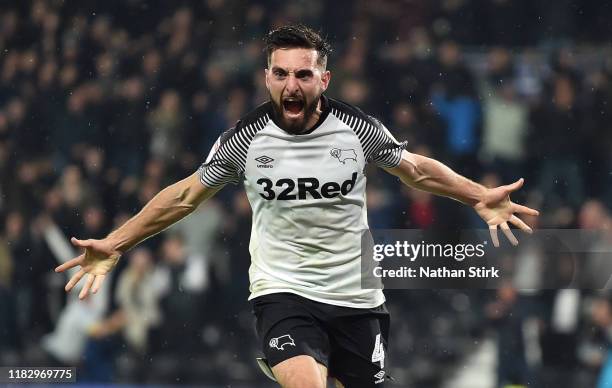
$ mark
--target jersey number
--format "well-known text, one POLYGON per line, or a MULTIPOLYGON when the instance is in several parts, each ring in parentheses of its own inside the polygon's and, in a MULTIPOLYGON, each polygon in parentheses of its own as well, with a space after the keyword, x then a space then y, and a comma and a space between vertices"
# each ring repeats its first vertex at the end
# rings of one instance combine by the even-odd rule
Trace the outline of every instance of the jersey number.
POLYGON ((384 348, 383 344, 381 340, 381 334, 377 334, 375 342, 374 349, 372 355, 372 361, 373 363, 380 362, 380 368, 383 369, 384 367, 384 361, 385 355, 384 348))

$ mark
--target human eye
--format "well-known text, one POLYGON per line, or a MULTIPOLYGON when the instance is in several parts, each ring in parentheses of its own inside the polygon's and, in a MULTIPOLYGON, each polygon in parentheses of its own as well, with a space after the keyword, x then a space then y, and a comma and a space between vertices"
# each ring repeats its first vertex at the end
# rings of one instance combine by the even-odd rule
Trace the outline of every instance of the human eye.
POLYGON ((287 74, 284 70, 280 69, 273 69, 273 74, 276 79, 283 79, 285 78, 287 74))
POLYGON ((307 70, 301 70, 303 71, 298 71, 296 74, 296 78, 306 81, 310 80, 313 76, 313 74, 311 71, 307 70))

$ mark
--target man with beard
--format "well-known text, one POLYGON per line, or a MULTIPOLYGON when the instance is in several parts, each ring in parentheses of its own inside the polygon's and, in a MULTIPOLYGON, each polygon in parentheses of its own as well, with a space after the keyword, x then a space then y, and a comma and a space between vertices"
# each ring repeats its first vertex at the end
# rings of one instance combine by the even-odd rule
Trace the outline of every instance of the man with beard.
POLYGON ((330 46, 319 34, 300 24, 271 30, 266 39, 268 67, 264 75, 271 99, 245 116, 234 127, 221 135, 201 167, 191 176, 164 189, 135 216, 102 240, 72 240, 74 245, 86 249, 82 255, 59 267, 58 272, 78 265, 82 268, 65 286, 68 292, 85 276, 87 280, 80 293, 81 298, 97 290, 107 274, 125 251, 191 213, 200 204, 229 182, 243 182, 253 211, 251 239, 250 296, 265 359, 260 365, 284 387, 325 387, 328 375, 346 387, 379 387, 384 385, 389 319, 381 289, 361 289, 361 233, 368 229, 365 199, 365 165, 372 161, 410 186, 452 198, 471 206, 489 225, 494 243, 498 245, 497 226, 516 244, 507 222, 527 231, 532 230, 513 213, 538 214, 535 210, 510 202, 509 194, 522 186, 522 179, 510 185, 488 189, 461 176, 437 161, 405 151, 406 144, 397 142, 381 123, 357 108, 325 96, 331 77, 326 67, 330 46))

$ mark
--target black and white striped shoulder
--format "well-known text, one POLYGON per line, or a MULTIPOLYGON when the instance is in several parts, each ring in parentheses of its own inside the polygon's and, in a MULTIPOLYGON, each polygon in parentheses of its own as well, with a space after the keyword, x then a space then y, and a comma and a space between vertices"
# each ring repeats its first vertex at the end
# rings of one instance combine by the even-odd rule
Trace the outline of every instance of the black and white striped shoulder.
POLYGON ((208 187, 212 188, 224 185, 228 183, 238 184, 244 174, 248 149, 257 132, 263 129, 271 119, 272 113, 272 109, 271 102, 266 102, 255 109, 246 115, 233 127, 226 131, 219 137, 209 153, 205 161, 198 170, 201 182, 208 187))
POLYGON ((365 158, 367 162, 375 162, 379 167, 392 168, 398 166, 401 160, 401 151, 407 148, 407 142, 398 142, 382 123, 375 118, 366 114, 360 109, 352 105, 330 98, 330 105, 331 113, 353 130, 357 136, 361 144, 365 158))

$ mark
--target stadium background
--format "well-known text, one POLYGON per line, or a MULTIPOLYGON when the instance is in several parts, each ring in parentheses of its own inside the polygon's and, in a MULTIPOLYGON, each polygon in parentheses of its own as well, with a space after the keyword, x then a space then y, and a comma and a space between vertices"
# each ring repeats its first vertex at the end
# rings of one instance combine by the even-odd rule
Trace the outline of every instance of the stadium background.
MULTIPOLYGON (((67 238, 100 238, 137 211, 161 188, 195 171, 220 132, 232 126, 239 117, 266 99, 263 72, 262 36, 272 27, 294 20, 324 30, 335 48, 329 64, 333 77, 328 95, 350 102, 381 119, 399 139, 410 141, 412 151, 437 157, 460 172, 491 186, 526 177, 526 187, 513 199, 541 210, 540 220, 528 220, 533 227, 602 229, 609 225, 612 196, 612 133, 610 126, 612 83, 612 4, 603 1, 451 0, 419 1, 257 1, 235 0, 179 1, 4 1, 0 1, 0 365, 77 365, 81 383, 166 384, 261 387, 270 386, 253 361, 258 353, 248 302, 248 248, 250 209, 241 187, 227 187, 188 219, 126 254, 103 292, 84 304, 64 295, 65 276, 51 272, 57 263, 73 255, 67 238)), ((605 294, 572 290, 527 293, 507 287, 497 291, 428 290, 387 292, 393 323, 390 350, 390 371, 403 386, 491 388, 501 383, 530 381, 533 387, 594 387, 607 350, 610 315, 605 294)), ((458 228, 483 227, 471 212, 452 201, 401 188, 393 177, 372 169, 369 173, 368 205, 370 225, 375 228, 458 228)))

